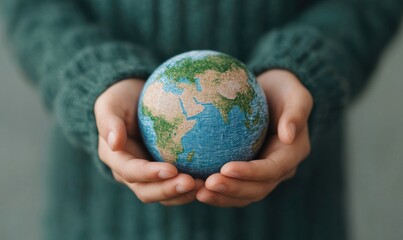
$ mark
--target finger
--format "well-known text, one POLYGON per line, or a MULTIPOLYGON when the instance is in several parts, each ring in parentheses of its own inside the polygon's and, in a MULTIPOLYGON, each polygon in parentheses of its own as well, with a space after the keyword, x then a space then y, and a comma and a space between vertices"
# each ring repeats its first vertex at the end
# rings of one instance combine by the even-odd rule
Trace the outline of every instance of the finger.
POLYGON ((285 144, 291 144, 295 139, 298 133, 300 133, 306 124, 310 113, 312 108, 312 97, 308 96, 307 91, 303 91, 294 94, 287 98, 282 109, 279 120, 277 130, 280 141, 285 144))
POLYGON ((121 150, 124 146, 126 142, 127 138, 127 131, 125 123, 123 119, 122 114, 117 108, 113 108, 106 105, 102 105, 104 106, 97 107, 95 113, 96 119, 96 123, 98 130, 100 136, 107 142, 110 149, 114 151, 121 150))
POLYGON ((119 182, 123 184, 126 184, 125 180, 118 174, 114 171, 112 171, 112 174, 114 178, 117 182, 119 182))
POLYGON ((162 201, 160 203, 166 206, 173 206, 186 204, 192 202, 196 199, 196 194, 200 188, 202 188, 204 185, 204 181, 197 179, 195 182, 196 186, 195 187, 191 192, 187 193, 184 194, 177 197, 172 198, 168 200, 162 201))
POLYGON ((196 190, 192 190, 192 191, 171 199, 163 201, 160 201, 161 204, 165 206, 172 206, 183 205, 192 202, 197 198, 195 197, 197 192, 196 190))
POLYGON ((278 132, 281 141, 286 144, 291 144, 294 140, 297 133, 301 130, 307 119, 311 110, 313 102, 312 96, 295 75, 288 71, 284 70, 280 70, 270 70, 265 72, 257 77, 258 81, 266 95, 271 113, 271 122, 273 126, 277 126, 271 131, 278 132))
POLYGON ((163 201, 179 196, 191 191, 195 188, 195 182, 192 177, 186 174, 180 174, 173 178, 164 181, 158 182, 144 183, 140 183, 128 184, 129 188, 133 191, 140 200, 145 203, 149 203, 163 201))
POLYGON ((284 176, 297 167, 300 162, 306 158, 310 150, 309 138, 306 127, 297 139, 293 145, 284 145, 276 150, 269 153, 265 159, 255 160, 247 162, 239 161, 230 162, 224 165, 221 169, 221 173, 225 176, 246 180, 259 181, 270 181, 275 182, 281 180, 284 176))
POLYGON ((100 157, 103 162, 107 165, 126 182, 130 183, 139 182, 150 182, 159 181, 170 178, 175 177, 178 173, 178 172, 175 166, 169 163, 161 162, 151 162, 145 159, 136 158, 131 154, 125 151, 117 151, 113 152, 107 148, 105 140, 100 137, 99 142, 101 151, 100 157))
POLYGON ((198 191, 196 195, 196 199, 201 202, 214 206, 223 207, 243 207, 248 205, 253 201, 229 197, 209 190, 204 187, 198 191))
POLYGON ((282 150, 273 153, 266 159, 255 160, 248 162, 234 162, 228 163, 222 168, 221 173, 225 176, 246 180, 253 181, 266 181, 275 182, 279 181, 294 168, 297 166, 302 159, 291 157, 295 154, 282 150))
POLYGON ((221 174, 214 174, 207 179, 205 184, 207 189, 212 191, 229 197, 253 201, 258 201, 262 199, 270 193, 278 184, 278 182, 270 183, 266 182, 252 181, 241 180, 227 177, 221 174))

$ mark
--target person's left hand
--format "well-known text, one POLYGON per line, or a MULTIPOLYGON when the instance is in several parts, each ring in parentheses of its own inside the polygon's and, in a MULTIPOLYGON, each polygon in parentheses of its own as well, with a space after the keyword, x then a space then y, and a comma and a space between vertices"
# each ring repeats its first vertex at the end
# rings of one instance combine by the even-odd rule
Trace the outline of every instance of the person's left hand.
POLYGON ((266 96, 269 105, 271 121, 270 126, 271 134, 261 150, 258 160, 229 162, 222 167, 220 172, 212 175, 206 179, 205 184, 197 193, 196 198, 201 202, 211 205, 225 207, 242 207, 261 200, 271 192, 282 182, 293 177, 295 174, 299 163, 307 157, 310 152, 310 143, 307 123, 313 104, 313 99, 308 90, 304 87, 296 76, 285 70, 270 70, 258 76, 257 80, 261 86, 266 96))

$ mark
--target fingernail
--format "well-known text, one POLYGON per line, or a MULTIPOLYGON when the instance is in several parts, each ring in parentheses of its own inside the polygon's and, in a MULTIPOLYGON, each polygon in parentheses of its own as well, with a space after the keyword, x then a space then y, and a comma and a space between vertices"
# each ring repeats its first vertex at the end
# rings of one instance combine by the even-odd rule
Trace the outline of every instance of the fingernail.
POLYGON ((291 140, 295 140, 294 139, 296 132, 296 127, 294 123, 289 123, 288 126, 288 133, 291 140))
POLYGON ((166 179, 174 177, 175 175, 174 173, 166 171, 159 171, 158 176, 158 177, 162 179, 166 179))
POLYGON ((224 192, 226 190, 226 186, 222 184, 217 184, 219 185, 214 185, 211 190, 218 192, 224 192))
POLYGON ((108 140, 107 138, 108 144, 113 151, 114 149, 116 138, 115 133, 111 131, 108 135, 108 140))
POLYGON ((190 189, 187 188, 181 185, 177 185, 176 187, 176 191, 179 193, 184 193, 189 191, 190 189))

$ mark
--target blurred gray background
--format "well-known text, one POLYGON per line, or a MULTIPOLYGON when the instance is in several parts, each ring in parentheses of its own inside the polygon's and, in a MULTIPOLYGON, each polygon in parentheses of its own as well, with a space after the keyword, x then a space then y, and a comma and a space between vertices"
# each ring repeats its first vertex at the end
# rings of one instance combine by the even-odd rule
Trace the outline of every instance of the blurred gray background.
MULTIPOLYGON (((403 116, 403 27, 399 35, 386 51, 380 65, 366 91, 361 97, 348 111, 348 171, 349 195, 348 200, 351 240, 399 240, 403 239, 403 116)), ((0 193, 0 240, 26 239, 35 240, 42 240, 41 223, 41 214, 46 203, 44 184, 45 157, 50 116, 44 110, 39 95, 30 84, 26 81, 14 62, 0 29, 0 193), (19 232, 13 232, 11 226, 19 225, 19 232)))

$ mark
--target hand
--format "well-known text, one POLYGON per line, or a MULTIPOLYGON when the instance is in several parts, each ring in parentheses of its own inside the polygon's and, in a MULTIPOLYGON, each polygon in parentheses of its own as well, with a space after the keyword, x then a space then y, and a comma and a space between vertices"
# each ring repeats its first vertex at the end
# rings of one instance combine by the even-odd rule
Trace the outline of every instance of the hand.
POLYGON ((140 79, 129 79, 118 82, 106 90, 96 101, 94 109, 99 136, 99 142, 98 151, 100 159, 111 168, 114 178, 129 187, 143 203, 160 202, 165 205, 173 205, 184 204, 195 200, 195 195, 198 189, 203 185, 203 181, 196 181, 188 175, 184 174, 179 174, 175 166, 169 163, 157 162, 152 162, 148 161, 149 157, 141 141, 137 121, 137 108, 139 96, 144 85, 144 81, 140 79))
POLYGON ((271 117, 270 128, 271 132, 268 140, 262 148, 258 160, 254 160, 247 162, 240 161, 230 162, 224 165, 219 173, 211 175, 205 182, 205 186, 199 190, 196 196, 199 201, 212 205, 224 207, 241 207, 262 199, 275 189, 280 183, 294 176, 296 172, 298 164, 307 157, 310 151, 310 145, 307 121, 312 108, 313 102, 312 96, 309 92, 300 82, 295 75, 285 70, 269 70, 259 76, 257 79, 263 89, 268 101, 271 117))

